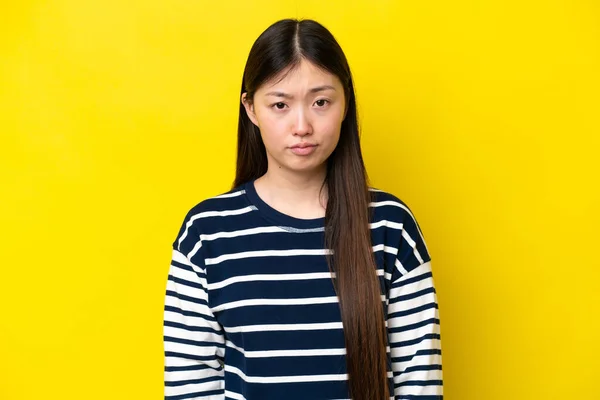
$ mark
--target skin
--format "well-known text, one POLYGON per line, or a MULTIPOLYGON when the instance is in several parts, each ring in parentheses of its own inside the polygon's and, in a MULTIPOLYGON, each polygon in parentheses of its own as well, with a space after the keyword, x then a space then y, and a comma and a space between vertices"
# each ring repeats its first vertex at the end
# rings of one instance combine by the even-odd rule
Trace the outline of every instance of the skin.
POLYGON ((303 59, 298 67, 290 71, 283 71, 281 75, 262 85, 255 93, 251 102, 244 93, 241 100, 251 121, 260 128, 261 136, 266 148, 268 163, 267 173, 255 181, 255 187, 260 197, 272 207, 279 211, 294 217, 304 219, 324 217, 327 198, 326 189, 321 190, 326 174, 326 161, 338 144, 342 122, 345 116, 345 100, 343 86, 336 76, 303 59), (307 143, 315 145, 314 151, 307 155, 296 155, 291 147, 301 143, 307 143))

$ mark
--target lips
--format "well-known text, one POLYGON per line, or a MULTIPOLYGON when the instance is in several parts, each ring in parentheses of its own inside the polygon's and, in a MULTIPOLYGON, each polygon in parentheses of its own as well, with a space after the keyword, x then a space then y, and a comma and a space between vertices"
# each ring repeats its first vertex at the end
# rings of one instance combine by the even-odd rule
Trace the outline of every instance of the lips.
POLYGON ((290 150, 293 154, 300 156, 308 156, 316 151, 317 144, 305 143, 300 143, 291 147, 290 150))

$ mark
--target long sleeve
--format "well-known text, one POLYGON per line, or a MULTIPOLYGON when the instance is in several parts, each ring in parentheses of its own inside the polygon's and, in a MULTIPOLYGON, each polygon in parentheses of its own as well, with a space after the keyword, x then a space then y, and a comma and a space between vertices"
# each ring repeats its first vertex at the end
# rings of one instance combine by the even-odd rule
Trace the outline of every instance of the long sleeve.
POLYGON ((192 244, 184 243, 180 245, 175 245, 168 277, 164 311, 165 400, 196 399, 220 400, 224 398, 224 373, 222 362, 225 347, 223 330, 216 320, 209 307, 205 270, 204 265, 200 266, 197 257, 193 258, 196 263, 192 262, 185 253, 189 254, 192 244))
POLYGON ((396 400, 437 400, 443 398, 442 364, 439 315, 437 298, 432 274, 430 257, 421 232, 412 214, 403 225, 401 242, 398 248, 389 296, 387 318, 394 385, 394 395, 396 400))

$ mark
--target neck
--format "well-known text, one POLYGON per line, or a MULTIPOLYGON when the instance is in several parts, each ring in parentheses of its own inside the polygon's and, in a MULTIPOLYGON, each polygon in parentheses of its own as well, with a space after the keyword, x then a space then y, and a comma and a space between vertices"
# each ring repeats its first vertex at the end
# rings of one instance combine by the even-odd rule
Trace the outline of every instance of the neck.
POLYGON ((322 168, 320 171, 303 174, 293 173, 280 169, 276 171, 268 170, 267 173, 255 181, 255 188, 262 199, 275 209, 292 216, 299 218, 318 218, 324 216, 327 199, 327 186, 323 187, 323 183, 326 175, 326 169, 322 168))

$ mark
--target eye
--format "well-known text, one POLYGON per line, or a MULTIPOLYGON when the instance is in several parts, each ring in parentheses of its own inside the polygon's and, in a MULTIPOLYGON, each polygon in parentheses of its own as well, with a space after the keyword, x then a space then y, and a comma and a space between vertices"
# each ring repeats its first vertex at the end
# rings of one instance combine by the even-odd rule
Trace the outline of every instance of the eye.
POLYGON ((321 108, 326 106, 329 102, 328 100, 324 99, 320 99, 315 102, 315 103, 317 106, 321 108))
POLYGON ((281 110, 285 108, 286 106, 286 104, 282 102, 279 102, 274 104, 270 107, 274 107, 278 109, 279 110, 281 110))

